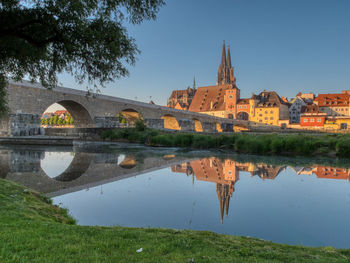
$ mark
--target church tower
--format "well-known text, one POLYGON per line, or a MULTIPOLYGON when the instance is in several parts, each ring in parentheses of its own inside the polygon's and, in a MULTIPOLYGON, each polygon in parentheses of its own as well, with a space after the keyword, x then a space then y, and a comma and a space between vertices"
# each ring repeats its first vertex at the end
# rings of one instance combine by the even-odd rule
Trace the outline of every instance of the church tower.
POLYGON ((221 58, 221 62, 218 69, 217 80, 217 85, 233 84, 235 85, 234 69, 233 68, 231 64, 230 46, 229 48, 228 46, 227 56, 226 54, 226 50, 225 41, 223 41, 222 54, 221 58))

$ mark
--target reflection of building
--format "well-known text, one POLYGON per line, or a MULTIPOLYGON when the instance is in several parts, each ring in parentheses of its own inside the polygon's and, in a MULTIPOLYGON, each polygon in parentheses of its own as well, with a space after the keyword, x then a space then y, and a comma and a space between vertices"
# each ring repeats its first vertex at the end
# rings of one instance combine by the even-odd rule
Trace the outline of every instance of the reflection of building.
POLYGON ((188 175, 192 174, 200 181, 204 181, 216 183, 216 191, 219 202, 221 222, 223 222, 223 217, 226 210, 226 217, 228 215, 230 200, 234 191, 234 185, 239 179, 239 171, 250 172, 252 176, 257 175, 263 179, 274 179, 284 168, 284 166, 275 166, 266 164, 240 163, 230 159, 227 159, 223 161, 217 158, 211 157, 193 161, 174 166, 171 168, 173 172, 185 173, 188 175))
POLYGON ((335 167, 327 166, 315 166, 313 169, 313 173, 319 178, 335 179, 350 180, 350 169, 339 168, 335 167))
MULTIPOLYGON (((215 157, 211 157, 184 163, 179 165, 172 166, 171 168, 172 172, 184 173, 193 176, 197 179, 195 180, 216 183, 216 189, 220 212, 221 223, 223 223, 224 212, 228 216, 230 201, 233 195, 235 183, 239 180, 239 172, 249 172, 253 176, 257 176, 262 179, 275 179, 282 171, 286 169, 286 166, 282 165, 275 165, 263 163, 240 162, 230 159, 221 160, 215 157)), ((315 174, 319 178, 350 180, 350 167, 349 169, 326 166, 313 165, 308 167, 289 167, 293 169, 297 175, 311 175, 315 174)))

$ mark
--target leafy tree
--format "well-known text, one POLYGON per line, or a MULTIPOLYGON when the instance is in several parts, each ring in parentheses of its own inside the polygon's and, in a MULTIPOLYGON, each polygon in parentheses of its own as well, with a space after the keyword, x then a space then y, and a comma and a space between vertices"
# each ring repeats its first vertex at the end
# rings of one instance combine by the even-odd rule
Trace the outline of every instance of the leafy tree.
POLYGON ((35 0, 1 0, 0 5, 0 111, 3 112, 6 108, 5 90, 6 82, 9 77, 19 80, 27 75, 33 81, 39 80, 46 87, 55 87, 57 83, 57 74, 65 71, 71 74, 80 83, 87 82, 96 87, 114 79, 128 75, 128 71, 124 63, 134 65, 136 55, 139 51, 133 38, 129 36, 125 27, 125 23, 138 24, 146 20, 155 19, 160 7, 164 5, 164 0, 35 0))
POLYGON ((51 124, 53 125, 57 125, 59 120, 58 116, 56 114, 53 118, 52 116, 52 120, 51 124))
POLYGON ((57 120, 56 125, 62 125, 62 119, 61 118, 57 118, 59 119, 57 120))

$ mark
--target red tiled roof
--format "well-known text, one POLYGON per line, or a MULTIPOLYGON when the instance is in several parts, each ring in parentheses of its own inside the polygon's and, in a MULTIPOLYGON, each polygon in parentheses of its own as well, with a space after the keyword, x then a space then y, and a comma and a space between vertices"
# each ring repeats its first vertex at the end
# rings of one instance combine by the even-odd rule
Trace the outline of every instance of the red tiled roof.
POLYGON ((56 115, 60 115, 65 114, 68 112, 65 110, 56 110, 54 114, 56 115))
POLYGON ((315 98, 314 102, 318 102, 316 103, 321 107, 332 107, 347 106, 349 105, 349 101, 350 95, 346 93, 342 93, 340 94, 320 94, 315 98))
POLYGON ((224 99, 225 91, 232 88, 235 88, 235 86, 231 84, 226 84, 224 85, 214 86, 200 87, 198 88, 189 108, 189 111, 199 112, 208 111, 221 111, 225 110, 225 106, 224 99))
POLYGON ((313 115, 317 114, 321 115, 325 115, 327 114, 319 110, 319 106, 314 104, 313 105, 309 105, 303 106, 301 108, 301 113, 305 115, 311 114, 313 115))

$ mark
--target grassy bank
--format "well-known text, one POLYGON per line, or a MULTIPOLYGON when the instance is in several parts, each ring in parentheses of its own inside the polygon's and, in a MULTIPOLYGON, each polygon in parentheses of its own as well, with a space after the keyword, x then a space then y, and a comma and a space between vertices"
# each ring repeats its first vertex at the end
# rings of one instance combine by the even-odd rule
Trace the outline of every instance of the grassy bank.
POLYGON ((143 130, 131 129, 119 129, 117 130, 109 130, 103 133, 101 137, 105 140, 122 140, 130 142, 136 142, 143 143, 150 146, 185 147, 200 149, 221 149, 232 150, 239 153, 274 155, 294 155, 309 156, 313 155, 326 156, 350 157, 350 136, 337 134, 314 135, 300 134, 245 134, 237 133, 230 135, 207 135, 187 133, 174 133, 174 134, 148 129, 143 130))
POLYGON ((30 190, 24 188, 14 183, 0 179, 0 262, 350 262, 350 250, 338 250, 330 247, 322 248, 313 248, 283 245, 251 238, 236 237, 201 231, 186 231, 159 229, 150 229, 111 227, 99 227, 77 226, 72 218, 68 215, 66 211, 52 205, 48 199, 30 190), (141 247, 144 249, 140 254, 135 251, 141 247))

